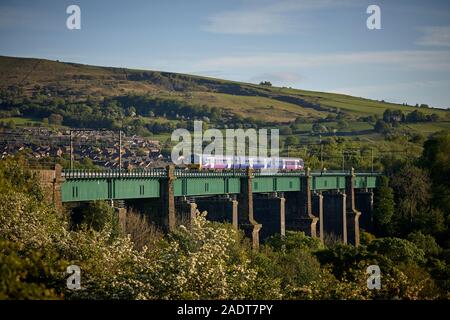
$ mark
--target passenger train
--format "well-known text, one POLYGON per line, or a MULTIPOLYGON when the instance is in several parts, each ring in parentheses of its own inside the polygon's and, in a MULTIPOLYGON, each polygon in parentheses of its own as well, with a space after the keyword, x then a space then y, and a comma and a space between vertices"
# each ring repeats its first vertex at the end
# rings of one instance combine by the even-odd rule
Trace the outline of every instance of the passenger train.
POLYGON ((264 157, 257 157, 227 156, 211 155, 195 154, 191 156, 191 165, 188 167, 195 169, 244 169, 248 168, 257 169, 298 170, 304 170, 304 161, 299 158, 284 158, 280 157, 276 158, 264 157))

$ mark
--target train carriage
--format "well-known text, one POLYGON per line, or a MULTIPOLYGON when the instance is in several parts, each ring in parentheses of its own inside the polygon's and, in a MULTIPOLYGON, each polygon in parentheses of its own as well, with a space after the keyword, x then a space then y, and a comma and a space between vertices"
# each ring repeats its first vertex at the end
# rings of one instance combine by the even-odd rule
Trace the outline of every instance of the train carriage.
POLYGON ((264 157, 254 157, 230 156, 214 155, 194 154, 191 158, 191 165, 188 167, 195 169, 215 170, 232 169, 244 169, 248 168, 264 170, 264 169, 289 170, 304 170, 304 162, 302 158, 264 157))

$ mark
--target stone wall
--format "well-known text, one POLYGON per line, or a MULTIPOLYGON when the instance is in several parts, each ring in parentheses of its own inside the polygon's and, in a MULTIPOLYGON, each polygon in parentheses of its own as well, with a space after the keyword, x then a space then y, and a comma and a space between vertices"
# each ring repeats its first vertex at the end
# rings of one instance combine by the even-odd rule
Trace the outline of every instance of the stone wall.
POLYGON ((62 171, 62 167, 57 164, 53 170, 49 169, 37 170, 31 170, 33 174, 35 174, 44 193, 44 198, 49 204, 53 204, 58 211, 62 212, 63 208, 62 203, 61 186, 64 180, 61 175, 62 171))

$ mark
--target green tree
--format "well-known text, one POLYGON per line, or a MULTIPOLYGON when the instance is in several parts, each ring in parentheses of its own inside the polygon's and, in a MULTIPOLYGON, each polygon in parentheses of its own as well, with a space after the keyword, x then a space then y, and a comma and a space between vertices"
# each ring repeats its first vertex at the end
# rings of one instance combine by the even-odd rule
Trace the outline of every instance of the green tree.
MULTIPOLYGON (((63 297, 55 291, 55 289, 50 287, 54 282, 63 279, 56 279, 55 274, 55 264, 49 264, 49 260, 55 261, 59 265, 63 262, 57 260, 56 254, 52 253, 50 258, 48 252, 46 256, 40 250, 27 250, 23 245, 10 241, 4 240, 0 238, 0 300, 11 299, 15 300, 46 299, 59 299, 63 297)), ((64 270, 60 265, 58 270, 64 270)))
POLYGON ((395 263, 401 263, 410 264, 408 263, 425 264, 425 253, 422 249, 418 248, 415 244, 407 240, 398 238, 389 238, 379 238, 372 241, 367 247, 368 251, 374 253, 379 254, 388 258, 395 263))
POLYGON ((383 121, 387 123, 390 123, 391 121, 393 111, 390 109, 386 109, 383 114, 383 121))
POLYGON ((7 194, 8 192, 15 191, 27 194, 37 200, 42 201, 44 197, 40 186, 34 174, 30 171, 25 169, 25 159, 21 156, 2 160, 0 162, 0 194, 7 194))
POLYGON ((406 115, 406 122, 414 123, 417 122, 422 122, 427 120, 427 119, 424 113, 420 111, 416 110, 413 111, 406 115))
POLYGON ((51 114, 48 118, 49 125, 50 124, 55 125, 61 125, 63 122, 63 116, 59 114, 51 114))
POLYGON ((377 121, 374 128, 376 132, 384 134, 385 133, 389 132, 390 129, 390 125, 386 122, 385 121, 380 119, 381 120, 377 120, 377 121))
POLYGON ((299 143, 299 139, 295 136, 288 136, 285 141, 285 145, 288 146, 298 145, 299 143))
POLYGON ((271 237, 266 240, 266 244, 274 249, 279 251, 283 249, 287 250, 302 249, 309 251, 316 251, 323 248, 323 244, 321 243, 319 239, 306 236, 304 232, 299 232, 287 230, 284 237, 277 235, 271 237))
POLYGON ((416 246, 424 251, 427 257, 432 256, 437 256, 441 251, 441 249, 432 236, 424 234, 420 231, 416 231, 411 233, 408 235, 408 240, 415 244, 416 246))
POLYGON ((427 211, 429 208, 429 201, 431 197, 431 182, 426 171, 409 163, 408 163, 391 177, 390 183, 395 193, 395 197, 397 205, 397 211, 395 216, 397 225, 403 234, 408 234, 415 222, 415 219, 421 211, 427 211))
MULTIPOLYGON (((433 183, 433 203, 444 212, 450 213, 450 179, 447 177, 450 177, 450 132, 446 131, 447 132, 441 132, 432 136, 425 142, 421 161, 422 167, 427 168, 433 183)), ((450 217, 448 213, 446 217, 450 217)))
POLYGON ((280 129, 280 134, 283 135, 292 135, 292 129, 290 127, 286 126, 282 127, 280 129))
POLYGON ((342 119, 338 121, 337 124, 338 129, 342 131, 343 130, 347 129, 349 127, 349 123, 346 120, 342 119))
POLYGON ((392 218, 394 214, 394 196, 392 188, 389 187, 389 181, 388 177, 382 176, 380 179, 380 183, 379 187, 376 192, 375 203, 375 207, 373 212, 375 228, 379 234, 389 234, 392 230, 390 227, 392 218))
POLYGON ((118 232, 118 218, 117 218, 113 208, 104 201, 94 201, 96 202, 91 202, 84 207, 83 207, 81 211, 82 215, 82 223, 95 230, 100 231, 106 228, 110 228, 115 236, 118 232))
POLYGON ((259 275, 272 279, 276 279, 280 286, 283 295, 283 299, 300 299, 304 298, 304 289, 312 283, 320 281, 324 275, 324 271, 320 268, 320 264, 317 259, 309 250, 301 247, 296 247, 284 250, 280 249, 276 249, 269 245, 262 247, 259 252, 253 253, 252 260, 252 267, 257 270, 259 275))
POLYGON ((446 235, 445 231, 447 230, 446 222, 446 218, 443 212, 438 208, 428 208, 430 209, 419 211, 413 220, 412 230, 421 231, 427 234, 433 235, 441 238, 446 235))
POLYGON ((16 129, 16 125, 14 121, 12 120, 8 121, 6 124, 6 128, 8 129, 12 129, 12 130, 16 129))

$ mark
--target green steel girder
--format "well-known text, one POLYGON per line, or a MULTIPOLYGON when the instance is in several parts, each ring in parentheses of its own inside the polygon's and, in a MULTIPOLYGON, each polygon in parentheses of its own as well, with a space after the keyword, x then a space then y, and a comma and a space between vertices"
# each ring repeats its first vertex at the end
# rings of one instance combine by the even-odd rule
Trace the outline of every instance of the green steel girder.
MULTIPOLYGON (((65 179, 61 187, 62 202, 85 201, 116 199, 127 199, 156 198, 160 197, 160 179, 165 178, 164 171, 152 171, 151 173, 127 174, 96 173, 77 172, 63 175, 65 179)), ((184 172, 177 174, 174 183, 174 196, 190 196, 232 194, 240 194, 240 180, 246 176, 240 173, 236 174, 211 172, 184 172)), ((272 175, 255 175, 252 180, 253 193, 259 193, 301 191, 301 180, 308 178, 302 173, 285 172, 272 175)), ((349 173, 340 172, 324 174, 313 172, 311 176, 311 190, 323 191, 328 190, 340 190, 345 189, 345 178, 349 173)), ((354 180, 354 188, 361 189, 370 188, 376 188, 379 174, 373 173, 357 174, 354 180)))
POLYGON ((313 176, 312 178, 311 189, 314 190, 334 190, 345 189, 345 176, 332 176, 326 175, 328 176, 313 176))
POLYGON ((174 192, 175 196, 183 196, 206 195, 233 194, 240 193, 240 179, 237 177, 202 177, 186 178, 177 178, 174 183, 174 192))
POLYGON ((98 179, 68 179, 61 185, 61 194, 63 202, 83 201, 88 201, 114 199, 128 199, 151 198, 158 198, 160 195, 159 179, 151 178, 132 178, 126 179, 100 178, 98 179))

